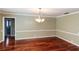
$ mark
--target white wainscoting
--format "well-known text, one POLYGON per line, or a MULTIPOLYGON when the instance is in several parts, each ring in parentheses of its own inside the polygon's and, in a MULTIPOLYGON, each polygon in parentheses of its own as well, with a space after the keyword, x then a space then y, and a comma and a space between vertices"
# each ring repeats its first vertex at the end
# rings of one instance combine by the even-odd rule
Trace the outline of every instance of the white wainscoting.
MULTIPOLYGON (((16 31, 16 33, 21 33, 26 32, 24 33, 29 32, 48 32, 46 31, 52 32, 56 32, 54 33, 59 32, 60 32, 73 35, 76 36, 78 36, 79 38, 79 35, 74 33, 69 32, 57 29, 58 30, 26 30, 20 31, 16 31)), ((32 37, 28 37, 16 38, 18 40, 25 39, 38 38, 51 37, 57 37, 66 41, 77 46, 79 46, 78 44, 74 43, 73 42, 66 39, 55 34, 53 34, 49 36, 44 36, 32 37)), ((1 40, 0 42, 2 42, 1 40)))
POLYGON ((74 45, 79 46, 79 45, 75 43, 64 38, 56 35, 56 37, 57 37, 66 41, 74 45))
POLYGON ((69 34, 76 36, 78 36, 79 38, 79 34, 77 34, 70 32, 62 30, 56 30, 56 31, 69 34))
MULTIPOLYGON (((38 32, 36 33, 42 32, 40 33, 44 32, 55 32, 57 30, 24 30, 20 31, 16 31, 16 33, 26 33, 28 32, 33 34, 33 32, 38 32)), ((41 36, 43 35, 37 36, 39 35, 34 36, 30 37, 32 36, 28 37, 21 37, 17 38, 16 36, 16 40, 25 39, 38 38, 51 37, 55 37, 56 36, 55 33, 51 34, 53 35, 47 35, 41 36)), ((18 34, 16 34, 16 35, 17 35, 18 34)))
MULTIPOLYGON (((72 35, 77 36, 79 37, 79 35, 74 33, 69 32, 61 30, 56 30, 56 32, 59 32, 72 35)), ((79 46, 79 45, 71 41, 64 38, 60 36, 57 35, 55 36, 66 41, 77 46, 79 46)))

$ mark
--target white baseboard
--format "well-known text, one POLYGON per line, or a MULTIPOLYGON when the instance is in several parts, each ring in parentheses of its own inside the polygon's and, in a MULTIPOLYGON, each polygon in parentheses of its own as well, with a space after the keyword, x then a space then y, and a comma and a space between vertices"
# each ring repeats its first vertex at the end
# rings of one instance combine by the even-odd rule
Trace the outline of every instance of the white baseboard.
MULTIPOLYGON (((50 35, 52 36, 45 36, 33 37, 28 37, 20 38, 16 38, 16 40, 28 39, 37 38, 41 38, 52 37, 57 37, 70 43, 74 45, 79 46, 79 45, 71 41, 65 39, 65 38, 55 35, 50 35)), ((4 41, 2 40, 1 40, 0 43, 4 41)))
POLYGON ((65 39, 65 38, 55 35, 51 35, 53 36, 46 36, 34 37, 30 37, 20 38, 16 38, 16 40, 28 39, 38 38, 42 38, 51 37, 57 37, 70 43, 74 45, 79 46, 78 44, 74 43, 71 41, 65 39))
POLYGON ((74 45, 79 46, 79 45, 75 43, 64 38, 59 36, 55 36, 57 37, 70 43, 74 45))
POLYGON ((16 38, 16 40, 28 39, 37 38, 42 38, 51 37, 55 37, 57 35, 52 35, 50 36, 45 36, 33 37, 28 37, 20 38, 16 38))
POLYGON ((4 41, 2 40, 1 40, 0 43, 4 41))

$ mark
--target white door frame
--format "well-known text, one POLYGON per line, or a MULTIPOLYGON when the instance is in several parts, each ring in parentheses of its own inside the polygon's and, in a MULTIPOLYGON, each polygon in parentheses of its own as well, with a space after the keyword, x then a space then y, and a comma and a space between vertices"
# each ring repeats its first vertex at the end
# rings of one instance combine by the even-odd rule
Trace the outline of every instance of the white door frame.
MULTIPOLYGON (((16 17, 12 17, 6 16, 4 18, 3 16, 2 22, 3 28, 2 32, 3 36, 2 34, 3 38, 2 42, 3 40, 4 42, 5 30, 5 26, 4 28, 5 21, 4 23, 5 18, 14 18, 15 20, 15 25, 16 23, 16 17)), ((16 24, 15 26, 15 40, 16 38, 16 24)))

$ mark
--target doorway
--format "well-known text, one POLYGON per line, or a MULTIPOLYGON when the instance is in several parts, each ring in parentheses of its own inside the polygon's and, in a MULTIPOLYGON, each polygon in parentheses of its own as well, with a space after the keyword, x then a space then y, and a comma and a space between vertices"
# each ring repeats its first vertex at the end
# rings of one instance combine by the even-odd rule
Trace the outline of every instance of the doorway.
POLYGON ((4 46, 5 47, 12 45, 15 45, 15 18, 9 18, 5 17, 3 21, 3 34, 4 46))

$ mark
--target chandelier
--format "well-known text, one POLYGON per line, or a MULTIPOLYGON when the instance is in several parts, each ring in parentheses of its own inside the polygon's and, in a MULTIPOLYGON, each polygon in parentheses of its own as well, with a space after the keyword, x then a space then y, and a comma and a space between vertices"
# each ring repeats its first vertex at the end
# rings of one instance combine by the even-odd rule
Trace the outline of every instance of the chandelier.
POLYGON ((39 14, 38 18, 35 19, 36 22, 41 23, 45 21, 45 20, 46 19, 42 18, 41 13, 41 8, 39 8, 39 14))

